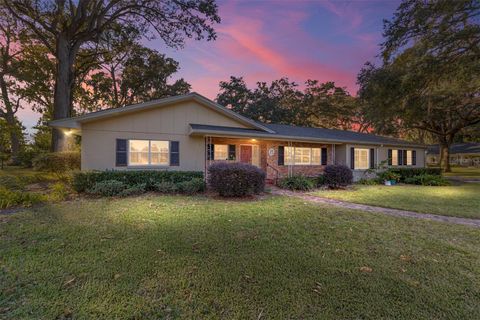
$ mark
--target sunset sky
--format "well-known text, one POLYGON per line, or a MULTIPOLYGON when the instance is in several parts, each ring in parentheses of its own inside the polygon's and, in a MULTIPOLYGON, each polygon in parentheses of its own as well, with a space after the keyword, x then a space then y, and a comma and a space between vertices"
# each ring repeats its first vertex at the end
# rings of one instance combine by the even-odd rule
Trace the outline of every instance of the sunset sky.
MULTIPOLYGON (((221 24, 216 26, 218 37, 216 41, 188 41, 184 49, 174 50, 165 47, 160 40, 151 41, 145 44, 179 61, 181 69, 177 76, 183 78, 192 85, 192 90, 213 99, 217 95, 219 81, 228 80, 231 75, 244 77, 250 87, 258 81, 270 81, 285 76, 301 84, 308 79, 316 79, 322 81, 335 81, 337 85, 344 86, 353 94, 357 93, 356 76, 365 61, 377 61, 378 45, 382 39, 382 19, 391 18, 400 1, 334 1, 296 1, 292 0, 262 1, 226 1, 219 1, 219 13, 222 20, 221 24)), ((38 115, 28 109, 19 112, 19 117, 28 129, 37 123, 38 115)))

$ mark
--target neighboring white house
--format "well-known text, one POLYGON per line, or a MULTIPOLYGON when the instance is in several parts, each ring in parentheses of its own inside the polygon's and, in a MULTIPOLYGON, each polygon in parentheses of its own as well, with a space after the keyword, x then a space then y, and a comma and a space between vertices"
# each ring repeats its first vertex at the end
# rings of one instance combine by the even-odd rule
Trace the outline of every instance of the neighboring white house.
MULTIPOLYGON (((467 166, 471 166, 480 167, 480 143, 457 143, 451 145, 450 150, 450 165, 467 166)), ((427 151, 427 164, 432 166, 439 165, 440 162, 439 147, 438 145, 429 145, 427 151)))
POLYGON ((268 180, 291 174, 318 175, 327 164, 345 164, 354 170, 357 174, 374 167, 383 161, 394 167, 425 167, 425 146, 393 138, 347 131, 261 123, 246 118, 196 93, 186 94, 129 106, 95 112, 76 117, 49 122, 51 126, 64 130, 71 135, 81 135, 81 162, 82 170, 141 169, 205 171, 209 164, 215 161, 237 161, 254 164, 266 171, 268 180))

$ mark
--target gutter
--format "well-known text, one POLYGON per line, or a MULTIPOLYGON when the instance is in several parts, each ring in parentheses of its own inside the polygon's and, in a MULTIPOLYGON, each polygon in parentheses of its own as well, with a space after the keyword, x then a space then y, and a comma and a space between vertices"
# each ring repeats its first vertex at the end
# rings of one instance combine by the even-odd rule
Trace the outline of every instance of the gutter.
POLYGON ((206 135, 218 137, 228 137, 232 138, 239 137, 250 137, 267 139, 272 140, 287 140, 299 142, 310 142, 321 143, 342 144, 346 143, 357 144, 369 145, 376 146, 389 146, 400 147, 405 146, 417 148, 426 149, 427 147, 423 145, 411 144, 378 143, 372 142, 347 140, 335 139, 315 138, 311 137, 291 136, 287 136, 274 134, 258 134, 246 132, 234 132, 211 130, 195 130, 190 127, 189 131, 189 135, 206 135))

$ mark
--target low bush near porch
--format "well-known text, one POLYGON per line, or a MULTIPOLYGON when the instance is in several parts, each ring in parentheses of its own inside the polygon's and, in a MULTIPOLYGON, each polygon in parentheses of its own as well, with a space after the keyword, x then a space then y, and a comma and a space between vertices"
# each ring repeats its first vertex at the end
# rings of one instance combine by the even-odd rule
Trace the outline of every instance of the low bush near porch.
POLYGON ((330 188, 334 189, 343 188, 353 183, 353 174, 350 168, 344 165, 327 165, 325 168, 323 176, 324 176, 324 184, 330 188))
POLYGON ((279 188, 297 191, 309 191, 315 188, 317 184, 315 180, 315 178, 311 178, 300 175, 293 175, 295 176, 287 177, 283 178, 279 180, 278 185, 279 188))
POLYGON ((214 163, 208 169, 208 185, 211 190, 218 193, 220 196, 229 197, 238 197, 262 193, 265 186, 265 172, 257 167, 252 165, 240 163, 214 163))

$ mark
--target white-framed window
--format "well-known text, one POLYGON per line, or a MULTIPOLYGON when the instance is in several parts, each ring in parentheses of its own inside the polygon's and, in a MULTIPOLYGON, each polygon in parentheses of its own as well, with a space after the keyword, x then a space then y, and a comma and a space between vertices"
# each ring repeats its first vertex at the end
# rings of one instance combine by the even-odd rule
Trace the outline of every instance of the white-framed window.
POLYGON ((394 149, 392 151, 392 165, 394 166, 398 166, 398 150, 394 149))
POLYGON ((412 150, 407 150, 407 161, 406 165, 412 165, 413 156, 412 154, 412 150))
POLYGON ((294 160, 296 165, 310 165, 311 163, 311 149, 309 148, 295 147, 295 156, 294 160))
POLYGON ((215 144, 214 147, 214 160, 228 160, 228 145, 219 144, 215 144))
POLYGON ((321 165, 321 148, 296 147, 285 147, 284 149, 285 165, 321 165))
POLYGON ((169 141, 147 140, 129 140, 128 143, 129 144, 128 151, 128 166, 158 166, 169 165, 169 141))
POLYGON ((321 148, 312 148, 311 160, 311 164, 314 165, 321 165, 321 148))
POLYGON ((355 148, 354 151, 354 169, 369 169, 370 165, 370 150, 368 149, 355 148))

